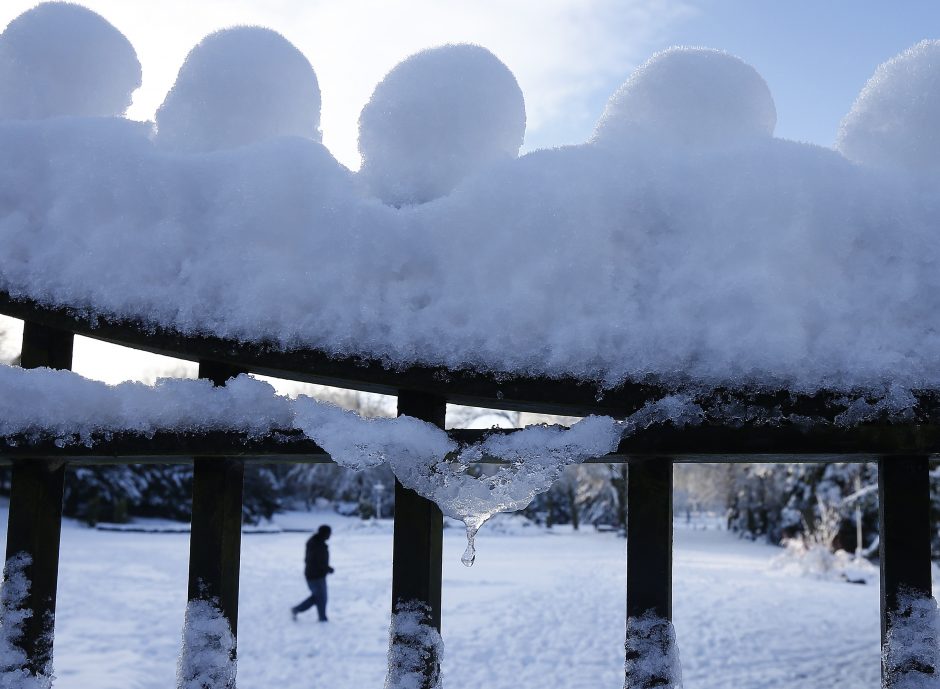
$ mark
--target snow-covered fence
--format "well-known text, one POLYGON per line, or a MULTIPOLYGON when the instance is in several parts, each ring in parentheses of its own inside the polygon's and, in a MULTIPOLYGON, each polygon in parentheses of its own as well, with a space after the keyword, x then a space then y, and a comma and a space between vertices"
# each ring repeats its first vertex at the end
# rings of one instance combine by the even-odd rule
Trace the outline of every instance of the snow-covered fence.
MULTIPOLYGON (((524 96, 510 69, 482 47, 452 45, 416 53, 387 74, 360 117, 361 171, 352 174, 320 142, 320 86, 309 60, 277 32, 251 26, 215 32, 194 47, 152 125, 121 118, 143 73, 130 42, 103 18, 74 4, 45 3, 14 20, 0 38, 0 206, 0 313, 25 319, 22 366, 70 368, 73 333, 198 361, 201 375, 220 387, 242 370, 399 396, 399 412, 427 422, 439 449, 460 439, 442 434, 446 404, 624 418, 621 446, 602 460, 629 462, 627 683, 631 686, 678 685, 671 628, 672 466, 674 461, 880 460, 882 631, 896 645, 911 635, 891 632, 914 608, 899 601, 930 596, 928 456, 940 452, 936 214, 938 41, 925 41, 879 68, 844 121, 836 151, 774 138, 776 111, 768 85, 752 67, 720 50, 672 49, 653 56, 613 94, 590 142, 516 157, 526 131, 524 96)), ((237 604, 242 478, 245 461, 327 461, 326 453, 301 429, 278 429, 275 415, 259 430, 141 426, 80 434, 80 444, 49 433, 12 431, 0 444, 0 457, 14 462, 6 560, 20 563, 16 587, 18 679, 46 677, 51 659, 64 470, 69 462, 193 461, 195 473, 189 583, 190 610, 212 609, 210 624, 189 631, 231 629, 232 637, 210 633, 213 662, 181 664, 181 682, 233 684, 237 604)), ((421 610, 420 621, 398 618, 392 640, 435 640, 440 627, 442 511, 438 504, 397 483, 392 610, 421 610)), ((403 662, 389 684, 431 688, 440 678, 434 653, 389 653, 403 662)), ((891 646, 885 668, 906 667, 910 654, 891 646)), ((918 650, 915 680, 938 677, 918 650)))
MULTIPOLYGON (((209 337, 190 337, 133 323, 46 307, 0 295, 0 312, 26 319, 22 365, 68 368, 73 332, 201 361, 200 374, 218 384, 242 370, 354 388, 398 393, 400 412, 443 428, 446 401, 471 402, 497 408, 616 414, 633 426, 616 451, 591 461, 630 463, 626 604, 630 630, 642 620, 671 620, 672 518, 672 467, 674 462, 727 461, 831 461, 880 457, 882 616, 885 639, 904 613, 897 594, 930 596, 929 519, 927 456, 940 452, 940 432, 933 396, 924 394, 905 421, 877 416, 851 426, 836 419, 855 403, 837 396, 761 395, 715 391, 678 401, 652 386, 626 385, 600 396, 581 382, 414 368, 385 368, 381 363, 323 357, 314 350, 283 351, 209 337), (721 411, 732 405, 747 406, 748 414, 732 417, 721 411)), ((191 601, 214 600, 236 635, 242 470, 246 461, 330 462, 329 454, 296 429, 272 429, 251 434, 218 430, 94 433, 73 443, 42 433, 6 436, 0 444, 0 458, 15 467, 6 556, 28 554, 32 563, 23 571, 32 584, 21 607, 32 612, 18 642, 29 659, 28 672, 45 672, 51 660, 63 472, 67 463, 195 461, 189 593, 191 601)), ((420 604, 431 627, 441 630, 441 508, 398 483, 397 487, 393 565, 393 600, 420 604)), ((659 668, 677 653, 674 644, 639 643, 628 631, 628 686, 635 687, 640 668, 659 668), (665 653, 662 658, 640 658, 644 650, 665 653)), ((426 686, 439 681, 438 654, 427 654, 426 686)), ((456 444, 480 440, 482 431, 449 431, 456 444)), ((649 679, 656 687, 679 676, 670 670, 649 679)))

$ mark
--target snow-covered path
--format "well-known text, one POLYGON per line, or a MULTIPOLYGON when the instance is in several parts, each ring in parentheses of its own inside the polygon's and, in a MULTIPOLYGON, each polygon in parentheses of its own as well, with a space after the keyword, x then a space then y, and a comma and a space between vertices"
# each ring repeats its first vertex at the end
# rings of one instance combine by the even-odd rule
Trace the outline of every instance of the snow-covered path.
MULTIPOLYGON (((459 528, 445 531, 444 599, 445 685, 449 689, 590 689, 622 687, 624 608, 624 541, 611 534, 512 528, 496 524, 483 527, 476 566, 468 570, 459 563, 465 540, 459 528)), ((879 686, 878 587, 816 581, 777 574, 767 564, 779 549, 741 541, 722 531, 676 530, 675 614, 686 689, 844 688, 873 689, 879 686)), ((292 624, 287 609, 305 595, 302 568, 304 533, 244 535, 238 672, 240 689, 379 688, 384 680, 391 568, 391 524, 367 523, 325 514, 283 516, 283 523, 312 528, 326 520, 334 526, 330 555, 337 570, 330 583, 329 624, 318 624, 311 614, 292 624)), ((63 532, 56 660, 58 689, 164 689, 173 684, 185 598, 188 535, 97 532, 70 523, 63 532)))

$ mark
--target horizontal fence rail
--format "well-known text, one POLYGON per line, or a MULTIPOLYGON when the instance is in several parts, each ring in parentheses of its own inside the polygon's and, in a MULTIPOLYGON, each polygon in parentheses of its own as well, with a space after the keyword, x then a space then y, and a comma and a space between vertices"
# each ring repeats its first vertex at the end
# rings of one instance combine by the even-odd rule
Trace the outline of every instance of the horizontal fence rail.
MULTIPOLYGON (((734 429, 715 427, 650 427, 622 440, 616 452, 590 459, 586 463, 624 463, 647 457, 667 456, 677 463, 820 463, 873 461, 894 456, 922 455, 929 456, 940 455, 940 426, 873 425, 850 428, 820 427, 777 427, 734 429)), ((10 465, 14 460, 43 457, 63 459, 73 464, 143 464, 190 463, 193 457, 238 457, 248 463, 327 463, 332 461, 328 453, 298 430, 274 430, 260 437, 232 431, 182 432, 157 432, 149 436, 130 432, 93 433, 89 439, 76 438, 65 444, 62 439, 40 435, 0 436, 0 465, 10 465)), ((518 432, 518 429, 452 429, 447 432, 450 438, 463 446, 479 442, 492 435, 518 432)), ((499 459, 483 457, 482 462, 500 463, 499 459)))
MULTIPOLYGON (((648 382, 626 382, 612 389, 603 389, 596 383, 573 378, 551 378, 500 371, 453 370, 442 367, 414 365, 404 368, 376 359, 353 356, 339 357, 314 349, 284 349, 269 341, 245 342, 203 334, 184 334, 159 324, 92 313, 88 309, 46 306, 25 298, 14 298, 0 289, 0 314, 128 347, 192 361, 212 361, 252 373, 394 396, 403 389, 439 397, 450 403, 498 409, 581 416, 601 413, 621 418, 670 393, 677 387, 648 382)), ((846 408, 845 394, 823 391, 810 395, 780 391, 717 390, 709 393, 714 400, 728 399, 744 407, 774 411, 777 415, 830 420, 846 408)), ((940 399, 933 390, 919 393, 919 422, 940 416, 940 399)))
POLYGON ((32 321, 85 336, 154 353, 195 361, 210 360, 228 364, 259 374, 394 396, 402 389, 438 396, 451 403, 516 410, 579 415, 594 413, 629 414, 643 406, 647 400, 660 397, 665 392, 655 385, 629 384, 598 397, 598 386, 576 379, 558 380, 482 373, 470 370, 454 371, 441 367, 414 366, 403 370, 378 361, 355 357, 337 357, 312 349, 285 350, 266 342, 242 342, 206 335, 190 336, 156 324, 111 317, 63 307, 47 307, 26 299, 15 299, 0 290, 0 314, 32 321))

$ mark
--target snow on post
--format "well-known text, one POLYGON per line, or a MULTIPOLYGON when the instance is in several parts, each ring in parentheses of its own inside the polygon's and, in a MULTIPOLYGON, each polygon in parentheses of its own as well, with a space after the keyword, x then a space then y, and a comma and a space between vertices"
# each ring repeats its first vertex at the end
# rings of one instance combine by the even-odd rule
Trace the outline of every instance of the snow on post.
POLYGON ((885 689, 940 689, 940 612, 935 598, 906 593, 898 596, 898 609, 889 613, 889 628, 883 651, 884 685, 885 689))
POLYGON ((879 66, 860 93, 851 110, 842 121, 836 147, 849 159, 862 164, 917 173, 935 170, 940 163, 940 139, 935 132, 940 114, 940 41, 926 39, 879 66))
POLYGON ((384 689, 441 689, 442 685, 440 667, 443 655, 443 644, 440 634, 430 622, 430 611, 427 605, 418 601, 397 601, 391 620, 388 659, 388 671, 384 689))
POLYGON ((644 65, 639 67, 610 99, 595 132, 594 141, 605 148, 624 144, 648 142, 681 150, 721 149, 771 139, 776 123, 776 108, 767 84, 755 69, 738 58, 722 51, 698 48, 673 48, 653 55, 644 65))
POLYGON ((156 113, 157 143, 164 148, 189 152, 212 151, 237 147, 275 137, 294 136, 320 141, 320 92, 317 77, 307 58, 283 36, 272 30, 259 27, 235 27, 210 34, 190 51, 171 90, 156 113))
POLYGON ((32 120, 62 116, 121 117, 130 104, 132 93, 141 85, 141 67, 134 49, 125 36, 101 16, 82 6, 65 2, 46 2, 35 7, 14 18, 0 36, 0 120, 32 120))
POLYGON ((25 553, 20 553, 7 560, 4 569, 4 578, 0 594, 0 687, 7 689, 51 689, 53 677, 51 667, 47 667, 38 675, 31 674, 28 665, 28 659, 20 644, 24 632, 23 627, 25 620, 32 615, 32 611, 23 607, 32 584, 25 574, 25 569, 31 564, 31 557, 25 553))
POLYGON ((512 72, 490 51, 477 45, 457 44, 429 49, 411 56, 392 69, 379 84, 359 117, 359 150, 363 158, 359 178, 370 193, 389 205, 398 206, 423 203, 448 194, 462 179, 491 164, 516 157, 524 137, 526 118, 523 95, 512 72))
POLYGON ((235 639, 228 622, 214 601, 194 600, 188 603, 185 616, 182 646, 177 669, 177 689, 229 689, 235 686, 236 667, 235 656, 235 639))
POLYGON ((630 617, 627 622, 626 642, 625 689, 682 689, 681 671, 674 628, 670 621, 656 616, 651 609, 639 617, 630 617))

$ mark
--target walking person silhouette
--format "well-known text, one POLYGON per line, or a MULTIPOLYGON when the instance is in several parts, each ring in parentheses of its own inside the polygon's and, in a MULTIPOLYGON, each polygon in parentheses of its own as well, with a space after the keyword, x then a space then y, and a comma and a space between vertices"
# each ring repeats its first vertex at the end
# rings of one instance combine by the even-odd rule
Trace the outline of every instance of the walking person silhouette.
POLYGON ((334 572, 333 568, 329 566, 329 552, 326 543, 331 534, 331 527, 327 525, 321 525, 316 532, 306 543, 305 569, 305 576, 311 595, 303 601, 291 609, 292 620, 296 621, 298 614, 316 606, 319 622, 327 622, 326 610, 327 598, 327 592, 326 575, 334 572))

